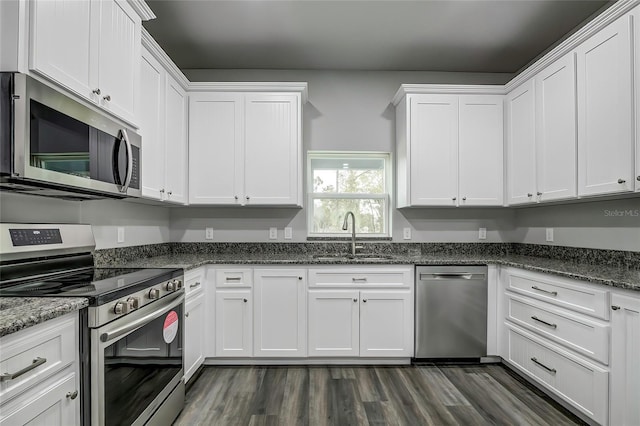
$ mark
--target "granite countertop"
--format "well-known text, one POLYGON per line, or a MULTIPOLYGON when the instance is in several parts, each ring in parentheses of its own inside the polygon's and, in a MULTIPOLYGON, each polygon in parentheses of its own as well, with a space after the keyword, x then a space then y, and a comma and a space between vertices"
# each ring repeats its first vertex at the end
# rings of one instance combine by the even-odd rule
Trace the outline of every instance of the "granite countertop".
POLYGON ((39 298, 33 297, 0 297, 0 337, 10 334, 71 312, 76 311, 88 306, 88 299, 84 298, 65 298, 43 297, 39 298))
POLYGON ((456 255, 390 255, 383 259, 377 260, 339 258, 333 259, 320 259, 308 254, 269 254, 265 253, 233 254, 228 255, 207 253, 203 254, 178 254, 144 258, 126 263, 125 267, 178 267, 187 270, 210 264, 267 265, 360 265, 378 264, 431 265, 496 264, 516 267, 528 270, 542 272, 593 283, 625 289, 640 291, 640 270, 586 263, 579 263, 539 257, 515 255, 476 255, 472 254, 456 255))

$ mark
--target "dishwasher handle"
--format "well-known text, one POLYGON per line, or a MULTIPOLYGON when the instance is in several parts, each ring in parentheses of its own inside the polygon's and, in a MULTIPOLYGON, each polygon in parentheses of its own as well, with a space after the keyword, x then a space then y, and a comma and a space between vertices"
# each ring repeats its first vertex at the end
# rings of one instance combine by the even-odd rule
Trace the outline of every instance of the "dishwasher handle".
POLYGON ((486 279, 486 274, 481 274, 467 273, 461 272, 463 273, 419 273, 419 281, 438 280, 462 279, 467 280, 482 280, 486 279))

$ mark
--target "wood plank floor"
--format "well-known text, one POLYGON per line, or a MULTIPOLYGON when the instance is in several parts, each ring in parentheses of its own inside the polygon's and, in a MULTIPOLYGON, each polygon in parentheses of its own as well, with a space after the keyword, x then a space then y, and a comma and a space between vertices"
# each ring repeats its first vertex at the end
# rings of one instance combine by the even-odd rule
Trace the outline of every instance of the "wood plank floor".
POLYGON ((185 409, 173 425, 232 425, 236 426, 281 425, 466 425, 568 425, 583 424, 580 420, 528 385, 507 369, 501 365, 377 367, 343 367, 321 366, 279 367, 205 367, 187 392, 185 409))

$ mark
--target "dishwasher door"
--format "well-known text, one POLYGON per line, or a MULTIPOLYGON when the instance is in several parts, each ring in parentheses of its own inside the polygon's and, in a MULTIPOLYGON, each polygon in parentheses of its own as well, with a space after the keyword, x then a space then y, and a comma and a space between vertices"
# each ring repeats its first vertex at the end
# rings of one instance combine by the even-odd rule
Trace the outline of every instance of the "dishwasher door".
POLYGON ((415 326, 415 358, 430 359, 478 359, 487 355, 487 266, 420 266, 416 269, 415 326))

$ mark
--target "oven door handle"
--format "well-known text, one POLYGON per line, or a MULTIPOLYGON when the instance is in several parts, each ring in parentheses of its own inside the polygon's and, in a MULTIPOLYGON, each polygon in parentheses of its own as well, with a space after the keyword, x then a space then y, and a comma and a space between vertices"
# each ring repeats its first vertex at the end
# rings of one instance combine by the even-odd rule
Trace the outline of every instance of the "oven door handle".
POLYGON ((153 304, 154 310, 139 317, 134 319, 123 326, 105 332, 100 335, 101 342, 106 342, 130 333, 145 325, 164 314, 169 309, 182 303, 184 299, 184 295, 182 291, 179 294, 166 296, 153 304))

